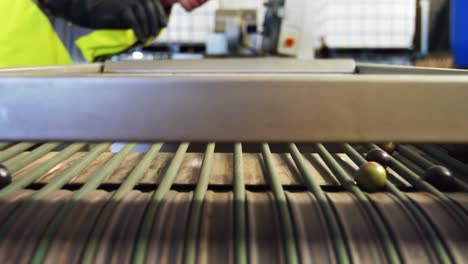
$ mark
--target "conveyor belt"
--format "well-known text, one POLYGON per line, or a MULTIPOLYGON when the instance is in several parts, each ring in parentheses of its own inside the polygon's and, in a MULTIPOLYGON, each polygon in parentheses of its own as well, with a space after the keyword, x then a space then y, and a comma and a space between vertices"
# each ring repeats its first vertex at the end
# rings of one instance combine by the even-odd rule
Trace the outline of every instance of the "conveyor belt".
POLYGON ((370 193, 363 191, 353 180, 356 169, 367 161, 362 157, 370 148, 380 148, 374 144, 351 145, 347 144, 275 145, 265 144, 222 144, 173 144, 154 143, 146 153, 133 153, 137 143, 127 143, 119 153, 107 152, 112 143, 0 142, 0 161, 12 174, 13 182, 0 190, 0 263, 222 263, 465 263, 468 259, 468 197, 467 193, 468 165, 453 158, 439 145, 399 144, 389 163, 387 187, 383 192, 370 193), (442 192, 420 178, 423 172, 434 164, 446 166, 456 178, 457 188, 442 192))

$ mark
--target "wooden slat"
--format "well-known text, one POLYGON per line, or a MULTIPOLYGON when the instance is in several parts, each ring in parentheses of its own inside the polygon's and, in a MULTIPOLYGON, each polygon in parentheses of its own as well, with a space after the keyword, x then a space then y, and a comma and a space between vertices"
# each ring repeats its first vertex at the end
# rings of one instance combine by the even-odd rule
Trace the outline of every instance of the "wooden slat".
MULTIPOLYGON (((215 153, 212 173, 210 176, 210 184, 215 185, 233 185, 233 155, 229 153, 215 153)), ((197 184, 203 157, 203 153, 187 153, 180 170, 173 184, 197 184)), ((266 185, 262 158, 260 154, 252 153, 243 153, 245 185, 266 185)), ((272 155, 276 167, 280 176, 280 182, 284 185, 301 185, 300 176, 290 155, 286 154, 273 153, 272 155)), ((150 184, 159 183, 175 153, 158 153, 150 166, 145 172, 139 183, 144 184, 150 184)), ((324 185, 338 185, 337 181, 326 166, 318 154, 303 154, 307 161, 306 165, 313 173, 313 175, 319 184, 324 185)), ((144 153, 130 153, 119 166, 104 182, 107 184, 119 184, 123 182, 142 157, 144 153)), ((86 152, 79 152, 51 169, 35 182, 43 184, 47 183, 59 175, 86 155, 86 152)), ((102 154, 85 169, 70 181, 70 183, 79 184, 85 183, 93 173, 107 162, 115 154, 107 152, 102 154)), ((13 175, 13 179, 19 179, 57 154, 57 152, 51 152, 40 159, 35 161, 13 175)), ((19 155, 12 160, 16 159, 28 154, 24 153, 19 155)), ((344 156, 344 160, 348 159, 344 156)))
MULTIPOLYGON (((34 161, 21 169, 12 175, 12 179, 15 180, 20 178, 37 167, 51 158, 58 154, 58 152, 50 152, 45 155, 39 159, 35 161, 34 161)), ((4 164, 8 165, 10 163, 14 163, 15 161, 28 155, 31 152, 24 152, 20 154, 11 159, 6 163, 4 164)))
MULTIPOLYGON (((232 162, 232 154, 224 153, 215 153, 213 170, 210 179, 210 184, 215 185, 233 185, 232 162)), ((203 153, 187 153, 182 165, 181 170, 175 180, 174 184, 195 184, 197 183, 203 157, 203 153)), ((272 156, 279 174, 281 175, 280 180, 283 185, 301 185, 300 177, 292 159, 289 154, 283 154, 273 153, 272 156)), ((245 171, 245 185, 267 185, 263 174, 264 170, 260 154, 250 153, 244 153, 243 156, 245 171)), ((338 185, 338 182, 318 154, 303 154, 307 161, 307 166, 312 171, 315 178, 320 185, 338 185)), ((173 153, 158 153, 150 167, 145 173, 139 183, 146 184, 150 184, 159 183, 164 172, 174 155, 173 153)), ((107 184, 119 184, 124 181, 134 167, 144 154, 140 153, 131 153, 125 159, 115 172, 103 182, 107 184)), ((81 152, 75 154, 70 158, 51 169, 34 183, 46 183, 58 175, 84 157, 87 153, 81 152)), ((114 154, 112 153, 104 153, 77 176, 70 181, 70 183, 82 184, 92 175, 94 171, 107 162, 114 154)), ((13 179, 18 179, 57 154, 56 152, 52 152, 27 166, 13 175, 13 179)), ((400 186, 410 186, 410 184, 389 167, 389 180, 400 186)), ((337 154, 337 160, 347 171, 352 172, 351 168, 357 168, 345 154, 337 154)), ((397 153, 396 157, 418 172, 422 172, 419 168, 397 153)), ((26 153, 16 156, 12 161, 27 154, 26 153)))

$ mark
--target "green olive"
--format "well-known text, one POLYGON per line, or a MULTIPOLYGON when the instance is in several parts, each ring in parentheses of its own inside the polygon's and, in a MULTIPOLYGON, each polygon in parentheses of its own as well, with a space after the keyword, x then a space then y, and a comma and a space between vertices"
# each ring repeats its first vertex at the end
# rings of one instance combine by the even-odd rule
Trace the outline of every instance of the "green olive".
POLYGON ((381 190, 385 187, 387 178, 387 173, 384 167, 379 164, 375 162, 367 162, 361 166, 357 172, 356 181, 360 187, 364 190, 369 192, 373 192, 381 190))
POLYGON ((389 154, 392 154, 396 149, 396 144, 392 142, 388 142, 386 143, 380 144, 380 146, 383 150, 389 154))

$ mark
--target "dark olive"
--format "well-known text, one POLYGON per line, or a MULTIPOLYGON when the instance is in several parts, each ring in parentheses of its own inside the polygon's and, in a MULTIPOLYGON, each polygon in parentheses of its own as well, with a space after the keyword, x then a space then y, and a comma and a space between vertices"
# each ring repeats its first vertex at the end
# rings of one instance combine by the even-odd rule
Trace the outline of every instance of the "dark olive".
POLYGON ((385 167, 387 166, 390 159, 390 155, 386 152, 382 150, 378 149, 371 149, 366 155, 366 160, 372 162, 370 161, 376 162, 385 167))
POLYGON ((396 144, 392 142, 388 142, 386 143, 380 144, 380 146, 383 150, 389 154, 392 154, 396 149, 396 144))
POLYGON ((387 174, 385 168, 378 163, 374 162, 367 162, 361 166, 357 172, 356 179, 358 185, 364 190, 369 192, 373 192, 381 190, 385 187, 387 178, 387 174))
POLYGON ((450 171, 445 167, 437 165, 434 165, 427 169, 423 175, 423 179, 441 191, 449 191, 454 190, 458 187, 450 171))
POLYGON ((12 182, 12 178, 10 173, 8 169, 4 166, 0 164, 0 188, 2 188, 6 186, 12 182))

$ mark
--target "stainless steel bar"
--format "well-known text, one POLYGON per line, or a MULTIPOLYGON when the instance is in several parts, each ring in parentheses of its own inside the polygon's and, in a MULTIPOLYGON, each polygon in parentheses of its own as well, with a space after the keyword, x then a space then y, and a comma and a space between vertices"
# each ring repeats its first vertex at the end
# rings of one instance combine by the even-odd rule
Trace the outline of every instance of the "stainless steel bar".
POLYGON ((0 92, 2 99, 0 106, 0 140, 109 140, 178 142, 182 141, 203 142, 337 142, 389 141, 426 142, 468 142, 468 103, 468 76, 409 76, 331 75, 313 76, 291 75, 203 75, 152 77, 132 77, 0 78, 0 92))
POLYGON ((285 58, 251 59, 216 59, 194 60, 170 60, 148 61, 109 61, 104 64, 104 73, 141 73, 162 74, 167 73, 176 74, 193 73, 197 74, 202 73, 219 74, 224 73, 237 74, 241 73, 248 74, 258 73, 273 74, 304 73, 303 74, 319 73, 323 74, 330 73, 345 73, 350 74, 355 73, 356 65, 354 61, 350 59, 329 59, 301 60, 285 58))
POLYGON ((92 64, 82 64, 63 66, 23 67, 4 68, 0 68, 0 76, 37 76, 68 76, 73 75, 94 74, 98 74, 102 72, 104 65, 101 63, 94 63, 92 64))
POLYGON ((413 74, 428 75, 428 74, 435 75, 468 75, 468 70, 438 68, 426 67, 403 66, 399 65, 387 65, 368 63, 357 63, 356 68, 357 72, 361 74, 410 74, 415 75, 413 74))

